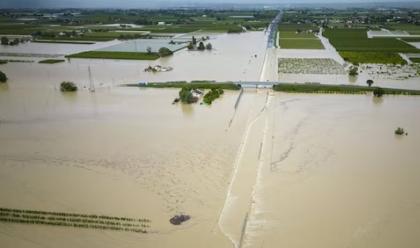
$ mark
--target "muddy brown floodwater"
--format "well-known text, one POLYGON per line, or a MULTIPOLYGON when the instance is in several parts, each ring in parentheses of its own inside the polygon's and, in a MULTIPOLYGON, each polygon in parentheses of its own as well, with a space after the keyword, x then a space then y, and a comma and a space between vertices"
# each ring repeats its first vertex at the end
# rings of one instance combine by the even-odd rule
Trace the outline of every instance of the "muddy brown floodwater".
MULTIPOLYGON (((72 60, 69 64, 43 65, 35 63, 10 63, 1 67, 10 77, 9 83, 0 85, 0 207, 141 218, 152 220, 149 233, 145 234, 49 226, 15 224, 0 222, 0 248, 72 247, 147 247, 227 247, 312 247, 316 248, 359 247, 379 248, 390 247, 420 247, 420 168, 418 152, 420 147, 420 97, 386 96, 380 99, 367 95, 284 94, 264 89, 245 90, 237 109, 233 108, 240 92, 228 91, 211 106, 171 104, 179 91, 175 89, 146 89, 116 87, 114 82, 130 82, 147 79, 201 79, 208 74, 219 80, 232 80, 240 74, 242 80, 258 80, 262 68, 263 56, 251 58, 254 52, 242 53, 246 46, 222 45, 233 36, 223 35, 213 42, 218 49, 202 56, 185 50, 172 58, 170 64, 180 61, 180 65, 172 72, 145 76, 141 69, 147 62, 72 60), (214 70, 197 69, 206 58, 213 67, 222 56, 221 51, 243 58, 238 66, 230 68, 231 60, 222 60, 214 70), (74 80, 82 89, 76 93, 64 94, 56 89, 62 80, 74 80), (179 226, 170 225, 169 219, 177 214, 189 214, 191 219, 179 226), (92 68, 97 87, 95 93, 88 92, 87 67, 92 68), (396 137, 393 131, 400 126, 408 132, 408 136, 396 137), (177 68, 191 69, 187 78, 177 68)), ((260 42, 265 36, 257 32, 243 38, 260 42)))

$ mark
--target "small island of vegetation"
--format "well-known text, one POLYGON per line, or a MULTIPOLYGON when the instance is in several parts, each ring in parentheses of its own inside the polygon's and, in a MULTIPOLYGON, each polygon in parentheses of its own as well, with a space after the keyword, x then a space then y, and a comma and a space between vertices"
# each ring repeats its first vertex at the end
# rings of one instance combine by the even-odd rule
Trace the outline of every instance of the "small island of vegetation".
POLYGON ((403 134, 408 135, 407 131, 406 133, 405 130, 403 128, 399 127, 394 131, 395 135, 405 135, 403 134))
POLYGON ((212 89, 206 93, 204 97, 203 102, 209 105, 211 105, 214 100, 218 98, 222 95, 224 94, 224 93, 223 89, 219 88, 214 88, 212 89))
POLYGON ((74 92, 78 90, 77 86, 72 82, 65 81, 60 84, 60 90, 63 92, 74 92))
POLYGON ((62 59, 44 59, 46 60, 41 60, 37 63, 46 64, 52 64, 64 62, 66 61, 62 59))

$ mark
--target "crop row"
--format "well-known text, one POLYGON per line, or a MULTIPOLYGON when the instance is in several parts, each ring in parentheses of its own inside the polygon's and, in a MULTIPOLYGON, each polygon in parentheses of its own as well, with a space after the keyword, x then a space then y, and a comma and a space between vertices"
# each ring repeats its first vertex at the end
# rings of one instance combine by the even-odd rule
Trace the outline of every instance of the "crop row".
POLYGON ((59 212, 49 212, 45 211, 29 210, 16 209, 4 208, 0 208, 0 213, 18 213, 23 214, 21 213, 40 215, 62 216, 67 217, 76 217, 87 218, 96 219, 115 220, 119 221, 138 222, 152 222, 148 219, 144 218, 137 219, 133 218, 122 217, 108 216, 104 215, 86 214, 69 213, 59 212))
POLYGON ((115 226, 99 225, 80 223, 59 222, 42 220, 31 220, 19 218, 15 218, 11 217, 10 218, 4 217, 0 217, 0 222, 18 223, 25 224, 35 224, 44 225, 59 226, 72 227, 79 228, 100 229, 104 230, 121 231, 133 232, 142 233, 147 233, 146 229, 140 228, 121 227, 115 226))
POLYGON ((36 215, 32 215, 12 213, 5 213, 0 212, 0 217, 5 218, 14 218, 30 220, 37 220, 46 221, 61 222, 80 223, 84 223, 104 225, 118 226, 133 227, 142 227, 146 228, 151 226, 149 224, 132 222, 124 222, 112 221, 98 220, 86 218, 69 218, 49 216, 36 215))

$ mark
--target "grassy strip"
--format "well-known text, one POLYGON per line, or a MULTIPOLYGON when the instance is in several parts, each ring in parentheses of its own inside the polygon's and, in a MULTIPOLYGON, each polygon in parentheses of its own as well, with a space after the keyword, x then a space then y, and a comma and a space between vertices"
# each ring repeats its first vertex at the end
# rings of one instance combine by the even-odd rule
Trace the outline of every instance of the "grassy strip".
POLYGON ((420 63, 420 58, 410 58, 411 61, 415 63, 420 63))
POLYGON ((322 49, 324 48, 320 40, 318 39, 310 39, 306 38, 302 39, 295 39, 291 38, 283 39, 280 33, 280 38, 279 42, 280 44, 280 48, 285 49, 322 49))
POLYGON ((68 44, 95 44, 95 42, 84 41, 80 41, 74 40, 75 41, 69 40, 35 40, 31 42, 40 43, 51 43, 68 44))
POLYGON ((60 226, 84 228, 121 231, 125 231, 143 233, 147 233, 146 229, 150 227, 150 220, 146 219, 138 219, 121 217, 117 217, 101 215, 90 215, 70 213, 40 211, 16 209, 0 208, 0 222, 47 225, 60 226))
MULTIPOLYGON (((293 93, 328 93, 351 94, 364 94, 369 92, 373 92, 377 87, 358 86, 350 85, 337 85, 317 84, 313 83, 299 84, 293 84, 284 83, 278 84, 273 86, 273 90, 278 91, 293 93)), ((383 94, 398 95, 420 95, 420 90, 397 89, 391 88, 381 88, 384 90, 383 94)))
POLYGON ((46 60, 41 60, 37 63, 46 64, 52 64, 64 62, 66 61, 62 59, 44 59, 46 60))
POLYGON ((338 53, 343 57, 343 59, 350 62, 354 64, 357 63, 364 63, 385 64, 406 64, 407 62, 403 59, 401 57, 398 53, 388 52, 355 52, 343 51, 338 53))
POLYGON ((205 81, 193 81, 189 83, 185 81, 178 81, 176 82, 156 83, 152 83, 128 84, 124 86, 134 87, 138 87, 159 88, 176 88, 191 87, 199 89, 217 89, 234 90, 238 90, 242 87, 241 86, 233 83, 228 82, 224 83, 220 83, 205 81))
POLYGON ((88 52, 83 52, 66 56, 68 58, 83 58, 104 59, 118 59, 139 60, 155 60, 159 58, 159 56, 157 53, 153 53, 147 54, 149 53, 131 52, 119 52, 99 51, 86 51, 88 52))

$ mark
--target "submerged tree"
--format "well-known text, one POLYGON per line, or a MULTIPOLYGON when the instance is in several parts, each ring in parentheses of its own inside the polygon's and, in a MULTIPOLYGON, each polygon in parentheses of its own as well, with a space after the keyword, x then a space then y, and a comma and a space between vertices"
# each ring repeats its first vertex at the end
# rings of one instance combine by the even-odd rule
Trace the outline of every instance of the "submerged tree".
POLYGON ((194 44, 193 46, 192 42, 190 42, 187 47, 189 51, 190 50, 193 50, 194 48, 194 44))
POLYGON ((163 57, 168 56, 173 54, 173 52, 169 49, 165 47, 161 47, 158 52, 159 54, 159 56, 163 57))
POLYGON ((383 89, 379 87, 378 87, 376 88, 375 88, 373 92, 374 96, 379 97, 380 97, 385 93, 383 89))
POLYGON ((150 47, 151 46, 147 47, 146 51, 147 49, 147 54, 151 54, 152 52, 152 48, 150 47))
POLYGON ((358 68, 357 66, 353 66, 351 67, 350 67, 349 71, 349 75, 352 76, 357 76, 358 74, 358 68))
POLYGON ((207 43, 206 46, 207 51, 208 50, 212 50, 212 44, 211 43, 207 43))
POLYGON ((184 87, 180 90, 179 95, 179 97, 182 103, 191 103, 195 102, 195 99, 192 93, 190 88, 188 87, 184 87))
POLYGON ((196 36, 192 36, 192 44, 195 45, 196 45, 197 41, 195 37, 196 36))
POLYGON ((367 83, 370 88, 371 86, 374 82, 374 81, 370 79, 365 82, 367 83))
POLYGON ((64 81, 60 84, 60 90, 63 92, 73 92, 78 90, 77 86, 72 82, 64 81))
POLYGON ((199 42, 198 48, 196 49, 201 50, 205 50, 205 46, 203 42, 199 42))
POLYGON ((2 37, 1 40, 1 44, 4 45, 9 45, 9 39, 6 37, 2 37))
POLYGON ((5 83, 6 82, 8 78, 7 78, 6 74, 1 71, 0 72, 0 83, 5 83))
POLYGON ((403 135, 405 132, 403 128, 399 127, 393 132, 397 135, 403 135))

